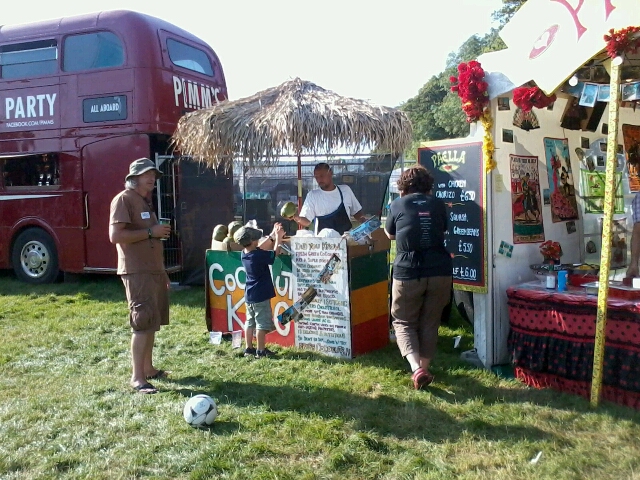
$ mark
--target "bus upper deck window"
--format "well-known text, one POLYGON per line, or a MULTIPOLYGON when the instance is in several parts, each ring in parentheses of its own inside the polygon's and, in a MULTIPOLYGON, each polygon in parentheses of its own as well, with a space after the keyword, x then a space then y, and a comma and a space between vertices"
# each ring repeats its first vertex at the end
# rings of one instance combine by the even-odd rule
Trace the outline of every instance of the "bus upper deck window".
POLYGON ((171 62, 177 66, 209 76, 213 76, 214 75, 212 66, 209 58, 204 51, 175 40, 169 38, 167 41, 167 48, 171 62))
POLYGON ((72 35, 67 37, 64 41, 63 54, 63 70, 68 72, 120 66, 124 64, 124 48, 122 43, 116 35, 110 32, 103 31, 85 34, 72 35))
POLYGON ((57 72, 57 62, 58 54, 56 40, 45 40, 41 41, 28 42, 20 44, 6 45, 0 47, 0 77, 4 79, 15 79, 48 75, 53 74, 57 72))

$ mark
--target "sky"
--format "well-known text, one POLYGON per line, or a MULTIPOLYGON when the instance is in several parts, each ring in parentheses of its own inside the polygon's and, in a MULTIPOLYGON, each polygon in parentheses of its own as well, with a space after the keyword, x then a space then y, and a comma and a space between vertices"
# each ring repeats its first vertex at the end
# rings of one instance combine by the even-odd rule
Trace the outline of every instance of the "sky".
POLYGON ((31 0, 25 3, 4 0, 0 18, 1 24, 17 24, 106 10, 125 9, 139 11, 168 21, 196 35, 210 45, 218 55, 224 71, 230 100, 245 97, 293 78, 298 77, 345 96, 367 100, 375 104, 395 107, 415 96, 430 77, 444 71, 447 55, 455 51, 470 35, 486 33, 492 26, 491 14, 501 6, 501 0, 325 0, 317 2, 308 0, 245 0, 168 2, 164 0, 73 0, 55 1, 31 0))

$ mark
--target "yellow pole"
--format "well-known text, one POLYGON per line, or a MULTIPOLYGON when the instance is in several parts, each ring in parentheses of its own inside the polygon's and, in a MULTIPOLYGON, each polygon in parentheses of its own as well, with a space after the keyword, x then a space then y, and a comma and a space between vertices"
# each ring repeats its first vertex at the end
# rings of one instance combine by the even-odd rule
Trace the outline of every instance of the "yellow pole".
POLYGON ((617 160, 617 145, 619 110, 618 102, 620 94, 620 68, 612 62, 610 74, 610 93, 606 165, 603 227, 597 306, 596 329, 594 351, 593 371, 591 391, 591 407, 597 407, 600 401, 605 347, 607 307, 609 284, 611 241, 612 233, 613 203, 615 199, 615 176, 617 160))

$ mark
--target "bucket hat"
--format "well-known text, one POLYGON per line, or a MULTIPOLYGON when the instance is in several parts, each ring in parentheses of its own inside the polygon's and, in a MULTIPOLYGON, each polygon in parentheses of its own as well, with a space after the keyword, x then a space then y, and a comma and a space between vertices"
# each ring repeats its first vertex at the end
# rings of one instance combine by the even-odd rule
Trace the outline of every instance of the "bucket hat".
POLYGON ((132 177, 141 175, 150 170, 154 170, 156 174, 156 178, 158 178, 162 175, 162 171, 158 170, 153 161, 147 158, 143 157, 132 162, 129 167, 129 174, 125 177, 125 181, 130 179, 132 177))
POLYGON ((249 246, 253 241, 258 240, 262 238, 263 232, 260 230, 244 226, 246 227, 242 227, 235 232, 233 236, 234 241, 244 247, 249 246))

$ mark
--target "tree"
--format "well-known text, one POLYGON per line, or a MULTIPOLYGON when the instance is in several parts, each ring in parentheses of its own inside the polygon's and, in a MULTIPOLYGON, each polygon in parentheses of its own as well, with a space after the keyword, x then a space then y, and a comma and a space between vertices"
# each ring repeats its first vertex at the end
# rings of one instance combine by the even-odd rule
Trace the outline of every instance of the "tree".
MULTIPOLYGON (((457 67, 460 63, 472 60, 484 53, 504 49, 505 45, 499 37, 499 29, 495 28, 483 36, 474 35, 464 42, 456 52, 451 52, 447 59, 445 71, 432 77, 428 81, 420 90, 416 96, 403 103, 400 108, 407 113, 412 122, 413 128, 413 143, 405 153, 405 157, 410 160, 416 158, 417 148, 421 142, 467 136, 469 128, 462 110, 460 100, 456 93, 450 91, 450 76, 457 76, 457 67)), ((493 17, 502 27, 527 0, 503 0, 503 7, 493 13, 493 17)))
POLYGON ((503 0, 503 6, 492 14, 492 18, 497 21, 498 21, 501 27, 505 25, 513 16, 516 12, 527 0, 503 0))

